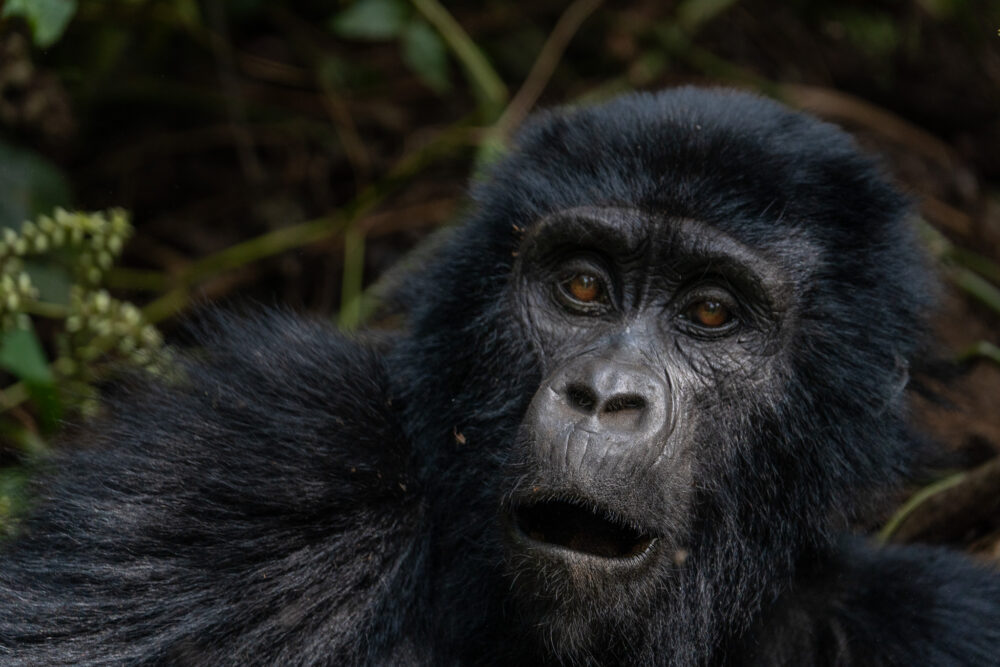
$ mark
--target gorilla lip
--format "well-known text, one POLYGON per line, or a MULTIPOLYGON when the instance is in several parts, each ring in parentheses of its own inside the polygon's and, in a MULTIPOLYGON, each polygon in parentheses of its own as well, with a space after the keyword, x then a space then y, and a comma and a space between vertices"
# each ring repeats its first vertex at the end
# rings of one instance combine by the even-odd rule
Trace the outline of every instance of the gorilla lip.
POLYGON ((655 536, 633 527, 611 513, 600 509, 593 509, 585 502, 553 499, 515 504, 511 514, 513 527, 524 539, 547 546, 606 559, 631 559, 646 553, 655 541, 655 536))

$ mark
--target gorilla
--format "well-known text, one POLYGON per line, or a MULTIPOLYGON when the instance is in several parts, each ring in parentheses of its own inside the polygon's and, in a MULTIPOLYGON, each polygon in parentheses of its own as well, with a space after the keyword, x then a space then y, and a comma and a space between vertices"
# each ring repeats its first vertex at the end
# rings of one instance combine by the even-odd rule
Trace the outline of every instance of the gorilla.
POLYGON ((684 88, 540 114, 521 131, 510 153, 473 188, 468 216, 421 263, 395 279, 389 301, 405 304, 405 327, 348 338, 326 325, 279 313, 219 315, 200 329, 204 346, 184 363, 179 380, 130 384, 114 391, 106 418, 68 437, 77 442, 41 475, 32 511, 0 557, 0 662, 6 665, 994 665, 1000 654, 1000 576, 948 551, 923 547, 875 547, 849 529, 878 510, 916 462, 920 440, 907 424, 908 367, 924 344, 934 285, 908 219, 909 203, 839 129, 746 93, 684 88))

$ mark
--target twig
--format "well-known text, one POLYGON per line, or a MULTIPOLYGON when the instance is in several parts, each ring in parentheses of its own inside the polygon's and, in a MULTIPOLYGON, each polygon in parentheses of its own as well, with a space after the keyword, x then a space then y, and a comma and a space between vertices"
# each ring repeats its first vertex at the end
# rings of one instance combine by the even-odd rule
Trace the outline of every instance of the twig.
POLYGON ((919 490, 905 503, 897 511, 878 534, 878 539, 883 542, 888 542, 896 533, 904 521, 928 500, 941 493, 961 483, 968 474, 964 472, 959 472, 946 477, 919 490))
POLYGON ((439 33, 462 65, 468 76, 479 101, 480 108, 488 122, 492 122, 499 114, 507 98, 507 89, 503 82, 487 59, 461 26, 437 0, 411 0, 412 4, 418 11, 439 33))
POLYGON ((270 12, 276 23, 287 33, 289 46, 294 49, 300 58, 308 62, 321 96, 323 106, 334 127, 345 155, 354 170, 356 183, 360 186, 368 182, 371 168, 371 160, 349 109, 336 85, 330 72, 324 65, 324 59, 328 57, 311 34, 309 26, 287 9, 273 5, 270 12))
POLYGON ((1000 506, 1000 458, 995 458, 970 471, 953 474, 917 492, 896 514, 878 535, 883 541, 906 542, 917 540, 934 543, 944 543, 962 539, 969 531, 984 523, 992 520, 1000 506))
POLYGON ((246 111, 238 81, 234 72, 234 62, 223 0, 210 0, 206 5, 215 33, 209 41, 216 59, 218 75, 222 86, 226 93, 225 99, 230 118, 231 128, 245 177, 251 182, 261 182, 264 177, 264 170, 254 150, 252 137, 246 127, 246 111))
POLYGON ((784 84, 777 87, 779 97, 796 107, 816 113, 821 116, 849 122, 872 129, 887 138, 946 167, 952 167, 954 163, 952 148, 929 133, 894 114, 859 98, 842 92, 825 88, 792 84, 784 84))
POLYGON ((33 315, 46 318, 57 319, 66 318, 68 310, 66 306, 60 304, 33 300, 28 299, 21 304, 24 312, 33 315))
POLYGON ((949 239, 925 220, 917 219, 918 230, 926 245, 937 259, 941 262, 952 281, 960 288, 995 311, 1000 312, 1000 288, 982 276, 993 278, 1000 276, 1000 267, 989 259, 972 252, 958 249, 949 239))
POLYGON ((960 247, 954 246, 950 249, 950 256, 953 261, 958 264, 974 271, 981 276, 994 282, 1000 283, 1000 265, 986 257, 960 247))
POLYGON ((462 121, 441 134, 435 140, 401 159, 383 178, 363 189, 351 203, 328 216, 272 231, 227 248, 190 264, 178 274, 176 286, 169 292, 146 306, 142 311, 148 321, 157 322, 176 313, 186 306, 192 289, 198 284, 219 273, 235 269, 252 262, 321 240, 335 234, 342 233, 381 202, 384 197, 431 163, 452 153, 457 149, 471 145, 475 136, 468 126, 466 121, 462 121))
POLYGON ((1000 289, 994 285, 967 268, 955 265, 950 267, 949 272, 956 285, 993 310, 1000 313, 1000 289))
POLYGON ((29 398, 29 394, 27 386, 23 381, 19 381, 1 391, 0 394, 0 408, 5 411, 13 408, 21 404, 29 398))
POLYGON ((499 132, 505 137, 512 128, 518 126, 533 107, 546 87, 572 38, 586 19, 602 4, 604 0, 576 0, 563 12, 543 46, 524 82, 507 107, 496 124, 499 132))
POLYGON ((969 362, 977 358, 986 358, 1000 365, 1000 347, 988 341, 982 340, 969 346, 959 354, 957 361, 961 363, 965 362, 969 362))
POLYGON ((162 271, 134 269, 122 267, 112 267, 105 276, 104 282, 106 286, 112 288, 139 291, 161 292, 169 288, 170 282, 169 276, 162 271))
POLYGON ((342 329, 349 330, 356 328, 361 321, 362 309, 362 291, 364 260, 365 238, 364 232, 356 225, 351 225, 344 234, 344 261, 341 306, 338 322, 342 329))

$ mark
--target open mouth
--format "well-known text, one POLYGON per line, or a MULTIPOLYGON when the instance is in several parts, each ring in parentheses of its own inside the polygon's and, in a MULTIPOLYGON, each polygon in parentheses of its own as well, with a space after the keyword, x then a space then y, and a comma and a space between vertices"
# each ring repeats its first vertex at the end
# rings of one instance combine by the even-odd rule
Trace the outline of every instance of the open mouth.
POLYGON ((517 506, 513 512, 514 523, 519 531, 533 541, 604 558, 628 558, 637 556, 645 552, 653 542, 655 538, 626 524, 612 516, 601 512, 596 512, 582 505, 564 501, 548 500, 517 506))

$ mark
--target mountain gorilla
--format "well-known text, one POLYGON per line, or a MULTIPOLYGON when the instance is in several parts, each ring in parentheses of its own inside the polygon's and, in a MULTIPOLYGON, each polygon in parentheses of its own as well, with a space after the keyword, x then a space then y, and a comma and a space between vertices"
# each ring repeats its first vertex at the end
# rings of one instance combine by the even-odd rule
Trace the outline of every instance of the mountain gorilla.
POLYGON ((907 216, 907 202, 838 129, 745 93, 681 89, 540 115, 520 135, 513 150, 473 192, 474 209, 424 263, 395 281, 393 300, 407 304, 405 331, 347 339, 323 325, 273 313, 246 320, 219 317, 205 339, 209 353, 187 363, 183 381, 131 389, 41 481, 36 506, 0 566, 0 656, 4 665, 193 664, 987 665, 1000 656, 1000 578, 954 554, 926 548, 877 548, 846 534, 905 475, 917 448, 905 422, 908 364, 922 340, 932 286, 907 216))

